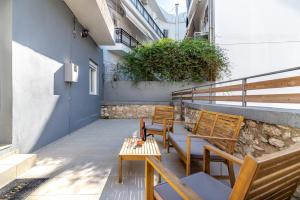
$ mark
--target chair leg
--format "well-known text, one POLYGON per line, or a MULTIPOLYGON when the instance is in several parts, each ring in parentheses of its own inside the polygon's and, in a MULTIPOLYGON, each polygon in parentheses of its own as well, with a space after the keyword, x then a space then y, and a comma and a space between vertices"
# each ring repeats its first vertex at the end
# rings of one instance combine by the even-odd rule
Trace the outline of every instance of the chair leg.
POLYGON ((166 133, 164 133, 163 136, 163 147, 166 148, 167 147, 166 144, 166 133))
POLYGON ((226 162, 227 165, 230 182, 232 188, 233 187, 235 183, 235 176, 233 163, 229 161, 226 162))
POLYGON ((187 159, 186 162, 186 176, 189 176, 190 174, 190 159, 187 159))
POLYGON ((186 176, 189 176, 190 175, 190 171, 191 157, 191 138, 189 137, 187 137, 186 144, 186 176))

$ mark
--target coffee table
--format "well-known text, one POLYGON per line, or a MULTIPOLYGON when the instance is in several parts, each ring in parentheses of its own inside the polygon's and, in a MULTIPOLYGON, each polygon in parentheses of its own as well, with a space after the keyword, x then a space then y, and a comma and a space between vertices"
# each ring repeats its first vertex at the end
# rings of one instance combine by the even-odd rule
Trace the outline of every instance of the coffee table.
POLYGON ((149 138, 145 141, 141 147, 136 147, 135 149, 134 145, 138 139, 136 138, 126 138, 123 143, 121 150, 119 154, 119 180, 120 184, 122 181, 122 161, 125 160, 145 160, 146 156, 154 156, 158 159, 161 160, 161 154, 159 149, 157 143, 154 138, 149 138))

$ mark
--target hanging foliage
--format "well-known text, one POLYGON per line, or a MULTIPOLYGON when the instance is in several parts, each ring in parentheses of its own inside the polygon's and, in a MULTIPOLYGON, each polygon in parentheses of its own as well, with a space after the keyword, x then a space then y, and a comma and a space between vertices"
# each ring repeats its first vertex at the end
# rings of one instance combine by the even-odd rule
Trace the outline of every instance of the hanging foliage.
POLYGON ((203 39, 186 39, 182 41, 175 41, 171 39, 162 39, 160 40, 138 46, 129 53, 123 56, 124 63, 120 66, 119 71, 131 80, 136 82, 141 81, 190 81, 194 82, 213 81, 221 78, 224 76, 229 76, 228 60, 223 50, 203 39))

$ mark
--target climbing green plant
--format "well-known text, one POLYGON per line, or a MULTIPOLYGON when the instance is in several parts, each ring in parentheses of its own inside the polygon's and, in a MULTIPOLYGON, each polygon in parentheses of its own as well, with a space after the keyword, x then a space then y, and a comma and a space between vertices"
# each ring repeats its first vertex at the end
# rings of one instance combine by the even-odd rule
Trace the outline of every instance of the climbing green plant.
POLYGON ((224 50, 215 45, 211 44, 206 40, 202 39, 186 39, 182 41, 175 41, 171 39, 163 39, 138 46, 129 53, 125 54, 123 57, 124 62, 120 66, 118 70, 127 77, 135 82, 142 81, 191 81, 195 82, 212 81, 219 79, 225 76, 229 76, 230 72, 228 66, 228 60, 225 54, 224 50))

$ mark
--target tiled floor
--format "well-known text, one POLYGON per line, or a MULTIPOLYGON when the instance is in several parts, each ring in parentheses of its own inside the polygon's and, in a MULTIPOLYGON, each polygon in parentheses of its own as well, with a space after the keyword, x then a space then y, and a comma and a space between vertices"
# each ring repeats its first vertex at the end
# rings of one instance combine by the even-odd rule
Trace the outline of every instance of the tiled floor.
MULTIPOLYGON (((144 162, 140 161, 125 161, 123 164, 123 183, 119 184, 117 180, 118 172, 117 157, 123 141, 125 137, 131 136, 133 132, 138 130, 138 120, 99 120, 51 144, 43 148, 36 152, 38 156, 36 165, 21 178, 51 178, 30 195, 27 199, 58 200, 64 199, 68 200, 85 199, 121 200, 122 199, 139 200, 144 198, 144 162)), ((179 177, 184 176, 184 166, 173 148, 169 154, 162 147, 162 138, 156 137, 162 153, 162 162, 179 177)), ((191 171, 197 171, 200 167, 196 163, 191 171)), ((215 171, 219 171, 221 167, 215 165, 215 171)), ((177 130, 182 130, 182 127, 176 127, 177 130)))

